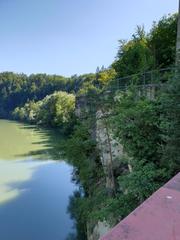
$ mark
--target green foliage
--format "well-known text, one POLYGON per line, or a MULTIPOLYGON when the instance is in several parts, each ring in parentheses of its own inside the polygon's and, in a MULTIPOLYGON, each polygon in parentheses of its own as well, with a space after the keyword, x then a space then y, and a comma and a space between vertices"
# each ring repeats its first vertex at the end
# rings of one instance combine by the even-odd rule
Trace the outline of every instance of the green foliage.
POLYGON ((113 127, 115 130, 115 135, 123 145, 125 150, 129 156, 135 159, 140 160, 156 162, 159 158, 161 142, 161 131, 159 127, 160 120, 159 115, 160 114, 159 109, 158 103, 156 101, 150 100, 142 96, 141 98, 137 93, 139 91, 135 88, 126 92, 121 92, 116 98, 117 100, 115 109, 116 115, 113 119, 113 127))
POLYGON ((37 114, 37 119, 39 123, 44 125, 51 126, 60 126, 64 125, 68 123, 72 120, 75 109, 75 96, 72 94, 68 94, 65 92, 56 92, 46 97, 40 102, 38 102, 39 107, 40 106, 39 110, 37 114))
MULTIPOLYGON (((85 120, 82 122, 77 124, 71 137, 65 141, 63 148, 65 152, 65 155, 69 161, 74 167, 74 180, 81 185, 83 189, 78 194, 77 191, 71 199, 70 203, 69 210, 73 218, 75 219, 78 232, 78 236, 83 234, 86 229, 86 223, 88 222, 93 224, 99 219, 103 217, 104 218, 100 210, 104 206, 105 200, 107 196, 105 189, 104 180, 104 175, 102 167, 96 145, 96 141, 92 137, 92 124, 90 120, 86 121, 85 120)), ((76 239, 81 239, 80 237, 76 239)))
MULTIPOLYGON (((119 78, 133 74, 147 72, 145 71, 160 68, 165 68, 171 66, 175 64, 176 43, 177 25, 177 15, 175 14, 167 17, 163 17, 159 22, 155 22, 149 34, 146 34, 143 27, 138 26, 136 31, 133 35, 131 40, 127 41, 122 41, 124 40, 119 41, 120 44, 116 59, 112 66, 115 70, 119 78)), ((127 83, 122 81, 122 85, 127 83)))
POLYGON ((40 106, 39 102, 38 102, 31 101, 27 103, 23 106, 25 107, 19 107, 15 108, 12 114, 12 117, 17 120, 23 121, 31 123, 36 123, 37 121, 37 114, 40 108, 40 106))
POLYGON ((78 94, 79 96, 84 95, 94 95, 99 93, 104 89, 115 79, 116 75, 116 73, 114 69, 112 68, 106 68, 108 69, 103 68, 100 71, 99 68, 95 74, 82 75, 81 77, 83 80, 82 84, 78 92, 78 94))
POLYGON ((118 205, 120 217, 124 217, 148 197, 164 183, 168 180, 170 176, 168 166, 162 163, 163 155, 163 149, 165 145, 165 142, 162 136, 164 129, 162 129, 162 109, 161 102, 158 98, 151 100, 146 97, 135 88, 130 87, 128 91, 124 92, 119 92, 117 95, 114 110, 115 117, 112 117, 111 121, 113 132, 118 141, 123 145, 124 149, 128 156, 126 164, 131 166, 132 171, 124 171, 117 177, 118 183, 118 193, 113 201, 116 208, 118 205))
POLYGON ((96 73, 96 77, 98 82, 98 84, 100 88, 104 88, 111 83, 111 81, 115 79, 116 77, 116 73, 114 69, 112 68, 108 68, 110 69, 105 69, 100 71, 96 73))
MULTIPOLYGON (((155 191, 161 186, 164 181, 166 175, 164 169, 159 168, 153 163, 135 162, 137 163, 132 166, 134 166, 133 171, 123 176, 121 176, 118 178, 122 191, 126 194, 124 195, 129 195, 128 198, 136 199, 136 201, 135 202, 139 204, 147 198, 155 191)), ((129 204, 129 208, 134 209, 130 206, 129 204)))
POLYGON ((64 145, 64 150, 66 155, 68 159, 73 165, 78 173, 78 177, 86 193, 89 195, 91 191, 89 186, 93 186, 96 182, 96 181, 102 174, 100 165, 99 160, 98 152, 96 148, 96 143, 92 138, 91 134, 92 134, 89 127, 88 122, 83 123, 85 122, 77 124, 71 137, 67 140, 66 141, 64 145))
POLYGON ((55 127, 59 127, 68 128, 73 123, 75 118, 74 114, 75 108, 75 97, 73 94, 69 94, 65 92, 60 91, 47 96, 42 100, 37 102, 31 101, 25 104, 24 107, 18 107, 14 110, 12 115, 14 119, 42 125, 46 126, 55 127))
POLYGON ((94 94, 98 91, 97 87, 95 87, 93 83, 88 81, 85 81, 82 85, 82 89, 81 87, 78 93, 79 95, 94 94))
POLYGON ((164 16, 158 23, 154 22, 153 26, 148 37, 148 44, 151 51, 154 57, 155 61, 155 68, 165 68, 174 65, 175 61, 176 47, 177 25, 177 14, 173 14, 175 15, 164 16))
POLYGON ((148 43, 146 35, 139 31, 139 27, 137 33, 137 34, 133 36, 132 40, 128 41, 129 42, 123 41, 119 41, 120 45, 116 60, 112 65, 115 70, 116 70, 118 77, 122 77, 130 75, 137 73, 144 72, 154 67, 154 59, 148 46, 148 43))
MULTIPOLYGON (((26 120, 30 120, 30 122, 36 122, 34 119, 34 115, 36 111, 35 107, 38 107, 34 105, 39 101, 46 100, 50 102, 48 99, 48 95, 52 95, 54 92, 61 91, 69 93, 76 93, 79 95, 93 94, 98 92, 102 87, 107 85, 110 80, 115 77, 115 73, 113 69, 103 69, 96 74, 87 74, 79 76, 72 76, 71 78, 67 78, 60 76, 55 75, 37 74, 33 74, 28 77, 24 74, 17 74, 9 72, 0 73, 0 118, 12 118, 12 111, 16 116, 19 112, 20 119, 26 120), (26 109, 17 109, 23 106, 26 109), (17 108, 15 112, 15 108, 17 108)), ((53 100, 52 96, 51 98, 52 102, 53 100)), ((57 104, 55 108, 58 108, 57 104)), ((53 122, 56 121, 54 118, 53 122)))
POLYGON ((174 77, 169 83, 165 89, 164 89, 160 99, 161 101, 161 105, 160 105, 162 113, 161 116, 161 121, 162 137, 165 143, 165 144, 162 150, 163 154, 162 163, 163 166, 166 166, 169 171, 170 176, 174 175, 180 171, 180 158, 179 154, 180 142, 180 91, 180 71, 178 68, 177 70, 174 77))
POLYGON ((17 107, 23 106, 25 104, 29 101, 36 101, 41 100, 48 95, 49 95, 56 91, 63 91, 72 92, 75 87, 76 83, 71 79, 60 76, 53 75, 39 74, 33 74, 28 77, 24 74, 17 74, 9 72, 0 73, 0 117, 11 117, 11 112, 17 107))

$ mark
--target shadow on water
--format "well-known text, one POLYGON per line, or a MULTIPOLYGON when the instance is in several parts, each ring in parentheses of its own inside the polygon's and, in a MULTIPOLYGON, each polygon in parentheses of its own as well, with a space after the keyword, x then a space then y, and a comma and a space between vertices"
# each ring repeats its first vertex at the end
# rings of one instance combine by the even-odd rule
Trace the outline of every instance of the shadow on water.
POLYGON ((62 158, 62 144, 64 141, 65 136, 57 129, 51 129, 41 128, 37 126, 24 124, 25 125, 21 125, 20 128, 23 129, 29 130, 33 132, 39 136, 40 140, 31 142, 33 143, 31 144, 34 145, 38 146, 39 149, 30 151, 24 154, 19 154, 15 156, 18 158, 27 157, 31 156, 39 159, 39 160, 43 159, 43 160, 47 159, 58 160, 62 158))
POLYGON ((48 159, 57 160, 61 158, 61 143, 64 137, 59 131, 60 130, 46 129, 41 128, 31 125, 29 125, 12 121, 0 120, 0 134, 1 132, 0 141, 0 159, 5 160, 14 160, 26 157, 30 158, 31 157, 35 159, 48 159))
POLYGON ((54 162, 37 168, 33 174, 31 180, 24 182, 16 182, 9 184, 10 188, 18 189, 19 193, 18 197, 4 203, 0 204, 0 239, 7 240, 57 240, 65 240, 69 234, 69 233, 73 231, 73 222, 67 214, 67 208, 69 197, 75 189, 75 185, 71 183, 70 174, 72 168, 62 161, 60 164, 54 162))

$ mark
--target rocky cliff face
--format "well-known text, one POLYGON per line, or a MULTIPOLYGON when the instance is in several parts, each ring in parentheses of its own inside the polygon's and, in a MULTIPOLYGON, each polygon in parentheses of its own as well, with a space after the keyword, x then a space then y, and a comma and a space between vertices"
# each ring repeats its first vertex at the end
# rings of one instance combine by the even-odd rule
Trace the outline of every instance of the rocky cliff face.
MULTIPOLYGON (((93 114, 93 119, 94 123, 92 125, 92 137, 96 140, 99 151, 101 162, 104 170, 106 181, 106 188, 109 195, 112 195, 115 191, 116 186, 115 185, 114 174, 114 170, 117 169, 120 163, 120 159, 124 156, 123 148, 113 137, 111 130, 108 125, 106 114, 101 111, 103 110, 97 110, 93 114)), ((97 240, 106 233, 110 230, 110 225, 105 221, 99 221, 95 224, 87 223, 87 232, 88 240, 97 240)), ((85 97, 77 98, 76 109, 76 115, 82 120, 84 113, 88 113, 90 108, 87 100, 85 97)))
POLYGON ((91 225, 89 224, 87 224, 87 236, 88 240, 99 240, 100 238, 101 237, 105 235, 111 228, 105 221, 103 222, 99 221, 93 228, 89 226, 91 225))
MULTIPOLYGON (((119 167, 118 166, 120 163, 120 159, 124 157, 123 147, 114 139, 110 129, 108 125, 107 120, 104 116, 104 114, 99 110, 96 114, 96 127, 95 131, 96 135, 96 139, 100 155, 101 160, 103 167, 106 179, 106 188, 109 194, 111 195, 115 191, 114 170, 119 167)), ((111 227, 110 226, 106 221, 99 221, 93 226, 89 223, 87 227, 87 232, 88 240, 98 240, 98 239, 109 231, 111 227)))
POLYGON ((106 178, 106 187, 110 194, 115 190, 114 173, 114 169, 118 166, 119 162, 119 159, 124 156, 123 148, 113 137, 111 130, 108 125, 107 120, 104 116, 104 114, 99 109, 96 114, 96 138, 100 154, 101 160, 106 178))

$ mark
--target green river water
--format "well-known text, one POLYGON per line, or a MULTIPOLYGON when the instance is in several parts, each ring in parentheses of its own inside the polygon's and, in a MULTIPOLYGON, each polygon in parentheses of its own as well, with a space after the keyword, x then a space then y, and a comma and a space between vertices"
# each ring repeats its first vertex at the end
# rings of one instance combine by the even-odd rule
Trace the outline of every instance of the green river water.
POLYGON ((71 180, 72 167, 67 164, 64 160, 59 157, 60 155, 57 149, 58 138, 56 134, 49 130, 39 129, 35 127, 11 121, 4 120, 0 120, 0 240, 65 240, 70 233, 75 231, 73 228, 73 223, 67 211, 69 199, 76 187, 71 180))

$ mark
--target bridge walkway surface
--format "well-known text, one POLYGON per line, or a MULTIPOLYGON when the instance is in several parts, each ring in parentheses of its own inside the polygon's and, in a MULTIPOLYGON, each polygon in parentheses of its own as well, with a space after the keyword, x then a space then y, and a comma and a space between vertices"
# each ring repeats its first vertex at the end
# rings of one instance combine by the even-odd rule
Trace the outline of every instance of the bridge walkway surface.
POLYGON ((128 216, 123 220, 109 232, 100 239, 103 240, 180 240, 180 172, 172 179, 166 184, 157 191, 149 198, 137 208, 128 216))

